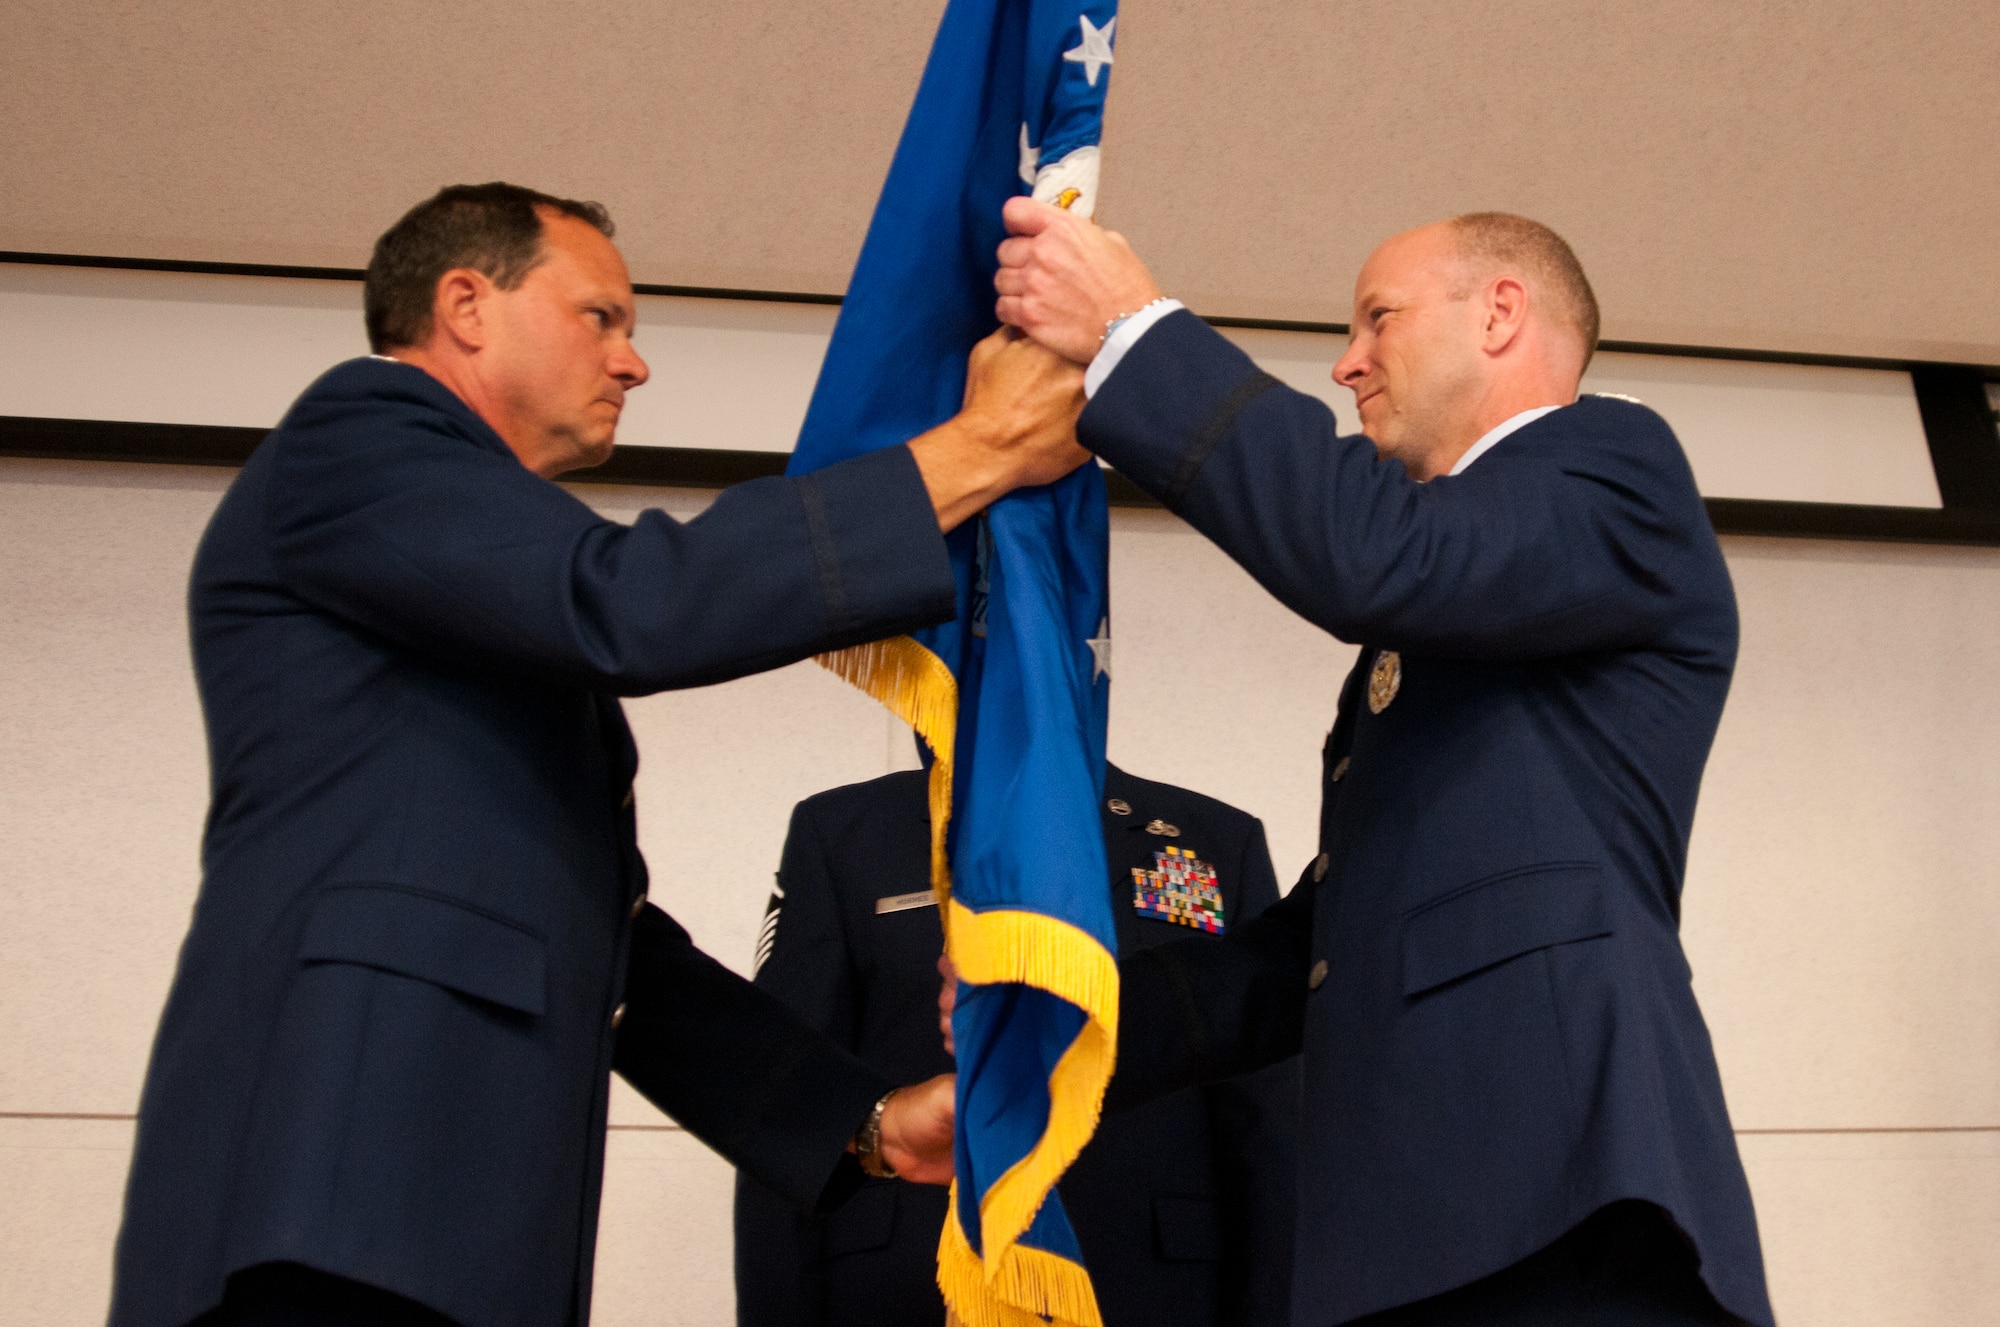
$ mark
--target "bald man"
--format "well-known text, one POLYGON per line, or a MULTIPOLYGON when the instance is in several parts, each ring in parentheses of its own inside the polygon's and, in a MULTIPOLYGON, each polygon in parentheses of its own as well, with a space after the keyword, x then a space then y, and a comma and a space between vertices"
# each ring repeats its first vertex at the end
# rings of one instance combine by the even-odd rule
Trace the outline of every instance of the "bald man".
POLYGON ((1286 605, 1360 651, 1325 746, 1319 853, 1285 901, 1214 945, 1158 947, 1126 959, 1114 1108, 1305 1053, 1292 1321, 1298 1326, 1772 1323, 1750 1197, 1678 933, 1680 890, 1697 789, 1730 683, 1738 638, 1734 592, 1688 465, 1667 424, 1637 402, 1577 395, 1599 331, 1595 298, 1570 248, 1544 225, 1502 213, 1463 216, 1388 239, 1357 279, 1351 344, 1332 374, 1355 394, 1366 436, 1342 437, 1323 403, 1282 386, 1160 290, 1124 239, 1049 207, 1013 199, 997 282, 1000 317, 1089 369, 1078 438, 1222 547, 1286 605))

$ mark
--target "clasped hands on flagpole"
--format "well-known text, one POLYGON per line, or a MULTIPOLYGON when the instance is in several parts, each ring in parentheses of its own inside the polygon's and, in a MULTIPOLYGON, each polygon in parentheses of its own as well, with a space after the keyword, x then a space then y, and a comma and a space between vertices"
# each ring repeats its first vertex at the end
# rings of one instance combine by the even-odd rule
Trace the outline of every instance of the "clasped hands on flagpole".
POLYGON ((1022 195, 1006 201, 1003 214, 1010 237, 999 246, 996 313, 1000 320, 1075 364, 1087 364, 1095 356, 1110 325, 1161 298, 1161 290, 1123 235, 1062 209, 1022 195))
POLYGON ((1005 326, 977 343, 969 358, 963 407, 958 415, 913 439, 908 445, 936 509, 941 528, 948 532, 1015 488, 1052 483, 1079 467, 1090 455, 1075 442, 1074 426, 1083 406, 1082 373, 1074 362, 1005 326))

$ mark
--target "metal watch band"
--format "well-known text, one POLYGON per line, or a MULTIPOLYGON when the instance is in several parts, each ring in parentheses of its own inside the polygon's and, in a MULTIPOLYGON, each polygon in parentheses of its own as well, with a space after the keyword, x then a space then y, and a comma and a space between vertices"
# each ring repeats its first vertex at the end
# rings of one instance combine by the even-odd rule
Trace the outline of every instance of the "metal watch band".
POLYGON ((858 1162, 865 1174, 878 1178, 895 1178, 896 1172, 881 1156, 881 1123, 886 1107, 897 1091, 893 1089, 876 1102, 854 1139, 854 1146, 858 1162))
POLYGON ((1118 315, 1107 321, 1104 331, 1100 336, 1100 344, 1106 342, 1119 326, 1149 309, 1166 301, 1170 297, 1160 296, 1138 309, 1118 315))

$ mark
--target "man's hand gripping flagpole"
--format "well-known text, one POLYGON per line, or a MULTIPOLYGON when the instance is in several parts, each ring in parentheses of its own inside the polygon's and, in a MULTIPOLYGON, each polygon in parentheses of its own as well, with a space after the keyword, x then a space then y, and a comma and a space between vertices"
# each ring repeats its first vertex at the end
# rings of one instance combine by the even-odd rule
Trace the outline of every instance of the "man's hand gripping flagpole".
POLYGON ((1064 209, 1025 196, 1009 199, 1002 210, 1009 237, 998 248, 1000 266, 994 278, 998 319, 1073 362, 1087 365, 1101 348, 1110 322, 1137 312, 1162 297, 1158 286, 1123 235, 1064 209))

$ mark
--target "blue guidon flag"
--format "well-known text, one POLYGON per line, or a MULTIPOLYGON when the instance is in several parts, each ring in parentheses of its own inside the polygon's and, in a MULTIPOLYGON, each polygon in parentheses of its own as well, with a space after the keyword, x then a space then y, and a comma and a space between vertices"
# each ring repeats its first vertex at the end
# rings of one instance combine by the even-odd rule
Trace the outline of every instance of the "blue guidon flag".
MULTIPOLYGON (((1118 1006, 1115 942, 1099 813, 1109 681, 1106 499, 1099 467, 1087 464, 1056 485, 1017 491, 948 537, 959 585, 958 619, 937 628, 828 655, 820 661, 883 702, 913 726, 931 752, 932 876, 961 988, 953 1025, 958 1065, 956 1182, 939 1252, 939 1281, 953 1320, 974 1327, 1102 1323, 1078 1244, 1053 1186, 1093 1133, 1114 1060, 1118 1006)), ((853 276, 790 468, 795 474, 914 437, 957 413, 971 346, 996 328, 993 282, 1005 199, 1021 192, 1089 216, 1096 202, 1101 128, 1117 13, 1108 0, 950 0, 853 276)))

